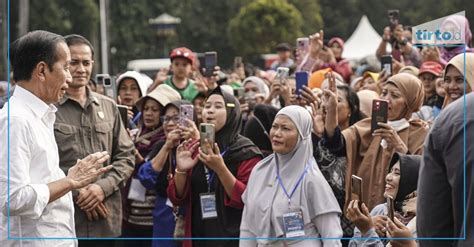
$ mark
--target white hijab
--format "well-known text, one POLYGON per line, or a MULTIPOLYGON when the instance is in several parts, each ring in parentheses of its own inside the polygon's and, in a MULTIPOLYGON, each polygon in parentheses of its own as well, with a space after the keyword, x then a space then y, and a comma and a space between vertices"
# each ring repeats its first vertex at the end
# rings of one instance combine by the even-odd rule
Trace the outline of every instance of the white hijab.
MULTIPOLYGON (((292 105, 281 109, 276 116, 284 115, 291 119, 299 131, 298 141, 293 151, 287 154, 274 153, 258 163, 252 172, 246 190, 242 196, 242 200, 245 204, 241 226, 241 230, 249 231, 258 237, 274 238, 283 236, 282 215, 289 212, 288 205, 288 198, 276 179, 276 159, 278 159, 281 179, 286 190, 290 194, 308 164, 309 167, 302 181, 291 198, 291 211, 299 210, 303 211, 304 225, 309 224, 317 216, 328 213, 341 212, 333 192, 319 169, 313 156, 313 150, 311 137, 312 123, 311 116, 307 110, 299 106, 292 105)), ((264 240, 258 240, 258 242, 267 243, 272 241, 264 240)))

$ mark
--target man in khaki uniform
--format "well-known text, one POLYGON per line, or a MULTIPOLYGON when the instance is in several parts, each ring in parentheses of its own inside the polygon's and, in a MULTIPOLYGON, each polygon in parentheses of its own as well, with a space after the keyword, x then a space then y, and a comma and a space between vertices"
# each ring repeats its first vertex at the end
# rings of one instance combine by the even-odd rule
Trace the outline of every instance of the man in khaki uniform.
MULTIPOLYGON (((80 35, 70 35, 65 37, 68 46, 71 53, 71 60, 70 67, 72 79, 66 94, 57 105, 56 121, 54 125, 55 137, 58 144, 60 158, 60 166, 65 172, 76 162, 77 158, 82 157, 86 154, 95 152, 95 150, 107 150, 111 156, 110 163, 114 167, 94 183, 74 193, 76 232, 78 237, 92 237, 96 238, 117 237, 121 236, 122 204, 120 189, 133 172, 135 158, 132 153, 134 146, 121 120, 116 104, 109 98, 93 92, 87 87, 93 67, 93 48, 89 41, 80 35)), ((89 246, 113 246, 113 241, 88 241, 82 244, 89 246)))

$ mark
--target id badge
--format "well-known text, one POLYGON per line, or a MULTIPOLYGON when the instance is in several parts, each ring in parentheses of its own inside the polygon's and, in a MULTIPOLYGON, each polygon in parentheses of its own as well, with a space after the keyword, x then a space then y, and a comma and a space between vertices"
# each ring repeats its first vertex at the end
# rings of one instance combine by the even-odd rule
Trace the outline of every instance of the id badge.
POLYGON ((203 193, 201 194, 200 195, 200 202, 202 215, 202 219, 210 219, 215 218, 217 217, 216 204, 216 198, 214 193, 203 193))
POLYGON ((300 211, 296 211, 284 214, 283 215, 283 224, 286 238, 290 238, 295 237, 305 236, 304 227, 303 215, 301 209, 300 211))
POLYGON ((140 180, 136 179, 137 178, 132 178, 131 181, 131 183, 129 191, 127 198, 133 200, 141 202, 145 202, 146 196, 146 188, 141 184, 140 180))

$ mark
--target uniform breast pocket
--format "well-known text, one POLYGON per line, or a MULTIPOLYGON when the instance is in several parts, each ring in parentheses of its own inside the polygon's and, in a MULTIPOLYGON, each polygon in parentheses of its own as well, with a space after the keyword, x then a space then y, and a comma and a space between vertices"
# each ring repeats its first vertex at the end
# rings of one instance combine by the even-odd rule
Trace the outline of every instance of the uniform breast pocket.
POLYGON ((80 134, 77 127, 71 125, 60 123, 55 123, 54 128, 54 132, 59 152, 61 168, 64 170, 64 166, 68 167, 75 164, 76 159, 82 158, 80 153, 81 149, 81 145, 79 141, 79 136, 80 134))
POLYGON ((102 151, 107 151, 111 152, 112 150, 114 132, 113 131, 113 122, 103 122, 99 123, 96 123, 95 126, 96 136, 94 146, 102 151))

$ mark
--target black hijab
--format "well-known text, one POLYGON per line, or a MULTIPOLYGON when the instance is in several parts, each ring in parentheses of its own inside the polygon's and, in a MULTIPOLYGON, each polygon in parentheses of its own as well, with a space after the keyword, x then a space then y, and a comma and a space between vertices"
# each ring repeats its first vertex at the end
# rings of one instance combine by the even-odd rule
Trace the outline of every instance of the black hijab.
POLYGON ((248 120, 245 126, 244 130, 243 135, 247 137, 260 148, 263 152, 268 151, 272 154, 272 149, 271 142, 269 136, 270 130, 275 117, 279 110, 275 107, 270 105, 260 104, 255 106, 253 114, 255 115, 248 120))
POLYGON ((398 191, 395 200, 397 202, 401 202, 405 199, 407 195, 417 190, 417 185, 419 173, 419 169, 421 161, 421 155, 406 155, 395 153, 392 158, 390 163, 389 172, 398 160, 399 161, 400 167, 400 178, 398 191))
POLYGON ((220 90, 220 87, 218 87, 212 91, 209 96, 214 94, 221 95, 224 99, 226 110, 226 122, 222 129, 217 132, 215 137, 221 151, 227 150, 223 157, 226 164, 238 163, 256 156, 262 156, 260 151, 251 140, 241 135, 240 132, 242 125, 242 115, 240 109, 240 103, 234 96, 220 90))
MULTIPOLYGON (((199 194, 208 192, 208 186, 205 173, 204 165, 200 162, 193 168, 191 177, 192 191, 191 195, 192 205, 192 220, 191 226, 194 237, 219 237, 221 238, 238 237, 240 232, 240 225, 243 209, 226 206, 224 202, 226 195, 225 189, 218 178, 212 180, 211 189, 216 195, 216 209, 219 216, 215 219, 202 220, 201 216, 201 212, 199 204, 200 198, 199 194)), ((234 96, 221 91, 219 86, 209 94, 217 94, 223 97, 226 109, 226 124, 216 133, 215 138, 221 152, 226 151, 223 157, 226 166, 233 175, 237 176, 238 169, 242 161, 246 161, 255 157, 262 157, 260 150, 247 138, 239 134, 242 124, 242 119, 239 102, 234 96)), ((223 240, 206 243, 206 246, 238 246, 239 241, 223 240)))

